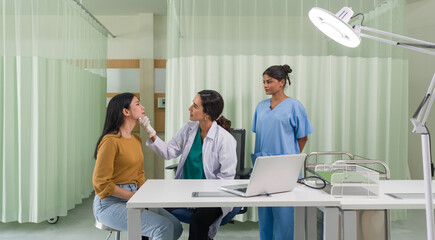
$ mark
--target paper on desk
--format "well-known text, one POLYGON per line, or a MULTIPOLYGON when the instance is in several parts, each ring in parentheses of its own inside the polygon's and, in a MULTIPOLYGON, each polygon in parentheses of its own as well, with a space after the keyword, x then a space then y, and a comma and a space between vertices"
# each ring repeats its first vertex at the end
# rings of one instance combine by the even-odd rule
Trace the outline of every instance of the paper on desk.
POLYGON ((192 192, 192 197, 240 197, 236 195, 228 192, 223 192, 224 191, 220 192, 192 192))

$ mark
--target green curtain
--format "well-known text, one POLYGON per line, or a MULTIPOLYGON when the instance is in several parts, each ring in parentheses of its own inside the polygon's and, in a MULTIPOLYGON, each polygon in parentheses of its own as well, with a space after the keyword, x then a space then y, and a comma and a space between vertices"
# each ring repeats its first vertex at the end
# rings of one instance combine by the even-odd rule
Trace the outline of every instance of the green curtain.
MULTIPOLYGON (((268 97, 263 91, 262 74, 267 67, 277 64, 289 64, 294 71, 291 75, 292 85, 286 89, 286 94, 300 100, 305 107, 315 132, 309 136, 304 152, 323 151, 345 151, 372 159, 384 160, 389 165, 393 179, 408 179, 409 175, 407 160, 408 92, 408 61, 403 50, 365 39, 357 49, 348 49, 330 40, 314 27, 308 17, 308 11, 315 5, 335 13, 344 6, 351 6, 356 13, 365 13, 364 25, 406 35, 404 22, 406 2, 402 0, 396 1, 330 1, 246 0, 235 1, 229 0, 168 0, 168 51, 166 97, 166 139, 170 139, 189 118, 188 108, 195 94, 202 89, 214 89, 221 93, 225 101, 224 115, 231 120, 233 127, 247 129, 245 157, 253 152, 255 135, 251 132, 253 114, 257 103, 268 97)), ((250 211, 247 217, 241 217, 237 220, 257 220, 256 211, 250 211)), ((245 160, 245 166, 253 166, 248 156, 245 160)), ((173 173, 166 170, 166 178, 173 178, 173 173)), ((360 21, 360 17, 353 20, 360 21)))
POLYGON ((40 222, 58 216, 65 216, 69 210, 92 193, 93 151, 104 121, 106 93, 107 32, 71 0, 0 0, 0 167, 0 206, 1 222, 17 221, 22 222, 40 222))

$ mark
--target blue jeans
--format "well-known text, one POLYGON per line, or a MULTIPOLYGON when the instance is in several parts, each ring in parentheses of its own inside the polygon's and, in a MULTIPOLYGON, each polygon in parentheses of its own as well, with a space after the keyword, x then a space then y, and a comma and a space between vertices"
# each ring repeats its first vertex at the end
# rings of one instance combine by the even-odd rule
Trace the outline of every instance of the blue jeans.
MULTIPOLYGON (((145 236, 150 237, 154 240, 164 240, 177 239, 181 236, 183 229, 178 219, 164 209, 157 209, 157 213, 143 209, 142 216, 142 235, 145 236)), ((111 196, 101 200, 97 194, 94 199, 93 207, 94 215, 98 221, 107 226, 122 231, 127 231, 127 211, 126 204, 127 200, 111 196)), ((137 188, 136 184, 122 184, 117 186, 133 192, 137 192, 137 188)))

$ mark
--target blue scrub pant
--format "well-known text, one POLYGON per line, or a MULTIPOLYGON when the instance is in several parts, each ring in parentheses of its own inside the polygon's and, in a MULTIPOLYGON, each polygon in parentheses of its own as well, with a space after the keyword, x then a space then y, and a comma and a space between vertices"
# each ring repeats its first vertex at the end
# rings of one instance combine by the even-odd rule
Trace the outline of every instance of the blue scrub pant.
POLYGON ((271 239, 280 240, 294 240, 294 207, 258 207, 260 239, 263 240, 273 240, 271 239))
MULTIPOLYGON (((177 239, 181 236, 183 229, 178 219, 164 209, 158 209, 157 213, 143 209, 142 216, 142 235, 145 236, 150 237, 154 240, 162 240, 177 239)), ((127 200, 111 196, 103 199, 100 199, 98 195, 96 195, 93 204, 93 210, 95 218, 104 225, 122 231, 127 231, 127 211, 126 204, 127 200)), ((133 192, 137 191, 136 184, 122 184, 117 186, 133 192)))

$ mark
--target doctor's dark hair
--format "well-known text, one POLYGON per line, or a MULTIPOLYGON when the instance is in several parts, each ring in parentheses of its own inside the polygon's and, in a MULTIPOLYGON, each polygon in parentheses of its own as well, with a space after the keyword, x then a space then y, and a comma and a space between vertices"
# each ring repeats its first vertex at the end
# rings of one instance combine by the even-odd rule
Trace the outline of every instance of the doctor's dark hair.
POLYGON ((212 90, 203 90, 197 93, 200 95, 200 96, 202 103, 204 113, 208 114, 211 118, 212 121, 216 121, 218 125, 219 125, 229 132, 231 132, 231 121, 227 119, 223 116, 221 114, 223 110, 224 106, 224 102, 223 99, 220 94, 216 91, 212 90))
POLYGON ((124 93, 117 95, 110 100, 107 109, 105 121, 103 129, 102 134, 98 140, 96 146, 94 153, 94 158, 97 158, 98 147, 102 139, 106 134, 113 133, 117 134, 124 120, 123 110, 124 108, 129 109, 131 103, 135 95, 131 93, 124 93))
POLYGON ((289 65, 285 64, 283 65, 275 65, 268 68, 263 72, 263 76, 266 75, 270 76, 271 77, 280 81, 284 80, 285 81, 284 86, 285 88, 286 82, 285 80, 288 80, 290 87, 291 83, 290 78, 288 74, 292 72, 292 70, 289 65))

